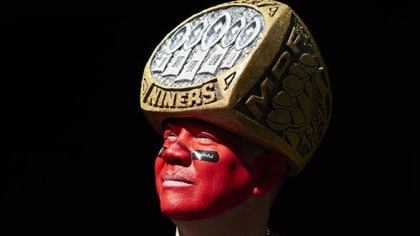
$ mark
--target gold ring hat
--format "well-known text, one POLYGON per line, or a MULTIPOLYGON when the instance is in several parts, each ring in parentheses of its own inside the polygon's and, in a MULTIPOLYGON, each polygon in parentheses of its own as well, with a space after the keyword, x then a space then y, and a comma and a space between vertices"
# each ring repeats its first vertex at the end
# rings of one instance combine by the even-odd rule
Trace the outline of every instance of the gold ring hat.
POLYGON ((153 127, 160 133, 163 120, 170 117, 191 117, 201 119, 222 127, 229 131, 248 139, 268 149, 284 154, 288 159, 291 169, 290 175, 296 175, 304 168, 325 135, 331 117, 332 101, 331 88, 326 66, 313 36, 297 14, 287 5, 277 1, 263 0, 261 1, 236 1, 219 4, 193 15, 181 23, 168 34, 164 38, 153 52, 144 69, 140 90, 140 106, 144 115, 153 127))

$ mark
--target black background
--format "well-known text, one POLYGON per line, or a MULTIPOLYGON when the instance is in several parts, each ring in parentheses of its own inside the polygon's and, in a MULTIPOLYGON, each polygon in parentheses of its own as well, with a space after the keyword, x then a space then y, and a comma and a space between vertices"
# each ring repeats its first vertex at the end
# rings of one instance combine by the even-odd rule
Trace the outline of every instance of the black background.
MULTIPOLYGON (((60 6, 49 10, 28 7, 4 12, 0 17, 1 57, 2 127, 6 179, 3 203, 5 208, 6 224, 14 232, 27 232, 57 235, 65 233, 107 233, 143 235, 150 231, 152 235, 174 235, 174 229, 171 223, 161 215, 154 187, 153 162, 162 140, 147 124, 139 109, 139 85, 144 65, 155 47, 165 35, 187 17, 222 1, 154 1, 134 6, 102 6, 98 8, 60 6)), ((381 86, 401 75, 405 69, 396 64, 404 58, 395 53, 404 43, 409 18, 407 4, 400 1, 390 6, 382 1, 283 1, 290 5, 304 21, 316 39, 326 62, 332 84, 334 107, 330 128, 322 144, 303 173, 286 182, 274 209, 270 223, 272 228, 286 235, 339 235, 350 232, 375 232, 383 226, 372 222, 380 216, 402 208, 383 204, 378 198, 384 197, 387 188, 395 182, 390 170, 383 169, 380 163, 385 160, 378 152, 386 147, 379 141, 386 133, 381 118, 391 99, 378 91, 381 86)), ((413 182, 413 190, 418 193, 417 182, 413 182)), ((418 164, 413 155, 413 166, 418 164)), ((417 170, 413 167, 413 180, 417 170)))

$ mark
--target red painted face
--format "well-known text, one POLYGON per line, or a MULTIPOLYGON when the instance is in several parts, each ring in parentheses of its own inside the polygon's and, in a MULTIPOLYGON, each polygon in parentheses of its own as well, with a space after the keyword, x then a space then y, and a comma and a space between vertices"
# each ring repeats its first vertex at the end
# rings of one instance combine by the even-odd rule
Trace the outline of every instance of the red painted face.
POLYGON ((253 181, 243 161, 244 145, 240 138, 216 126, 197 120, 181 118, 183 119, 171 120, 165 123, 163 136, 164 144, 155 162, 155 178, 157 190, 160 200, 161 212, 171 219, 178 220, 196 220, 211 217, 222 213, 238 205, 252 195, 253 181))

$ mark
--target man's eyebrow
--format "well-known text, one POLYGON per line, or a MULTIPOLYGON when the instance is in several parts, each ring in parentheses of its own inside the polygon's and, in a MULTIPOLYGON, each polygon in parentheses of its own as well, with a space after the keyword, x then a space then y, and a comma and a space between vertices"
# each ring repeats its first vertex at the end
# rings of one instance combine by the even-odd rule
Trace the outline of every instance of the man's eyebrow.
POLYGON ((169 122, 163 122, 163 126, 162 124, 163 128, 174 128, 178 127, 174 124, 169 122))

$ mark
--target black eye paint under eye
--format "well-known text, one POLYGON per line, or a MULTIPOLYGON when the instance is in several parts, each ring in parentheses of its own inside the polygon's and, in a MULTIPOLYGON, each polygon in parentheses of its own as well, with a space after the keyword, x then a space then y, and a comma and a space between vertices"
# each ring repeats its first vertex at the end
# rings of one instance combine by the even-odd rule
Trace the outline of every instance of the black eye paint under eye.
POLYGON ((163 153, 166 149, 166 147, 162 146, 159 151, 157 155, 159 157, 161 157, 163 153))
MULTIPOLYGON (((192 159, 195 160, 213 162, 215 163, 219 161, 219 156, 218 152, 214 151, 200 150, 196 150, 192 152, 192 159)), ((157 155, 157 157, 162 157, 163 152, 168 148, 164 146, 162 146, 159 151, 157 155)))
POLYGON ((192 159, 197 160, 203 161, 214 162, 214 163, 218 162, 219 158, 219 156, 218 152, 214 151, 200 150, 196 150, 192 152, 192 159))

